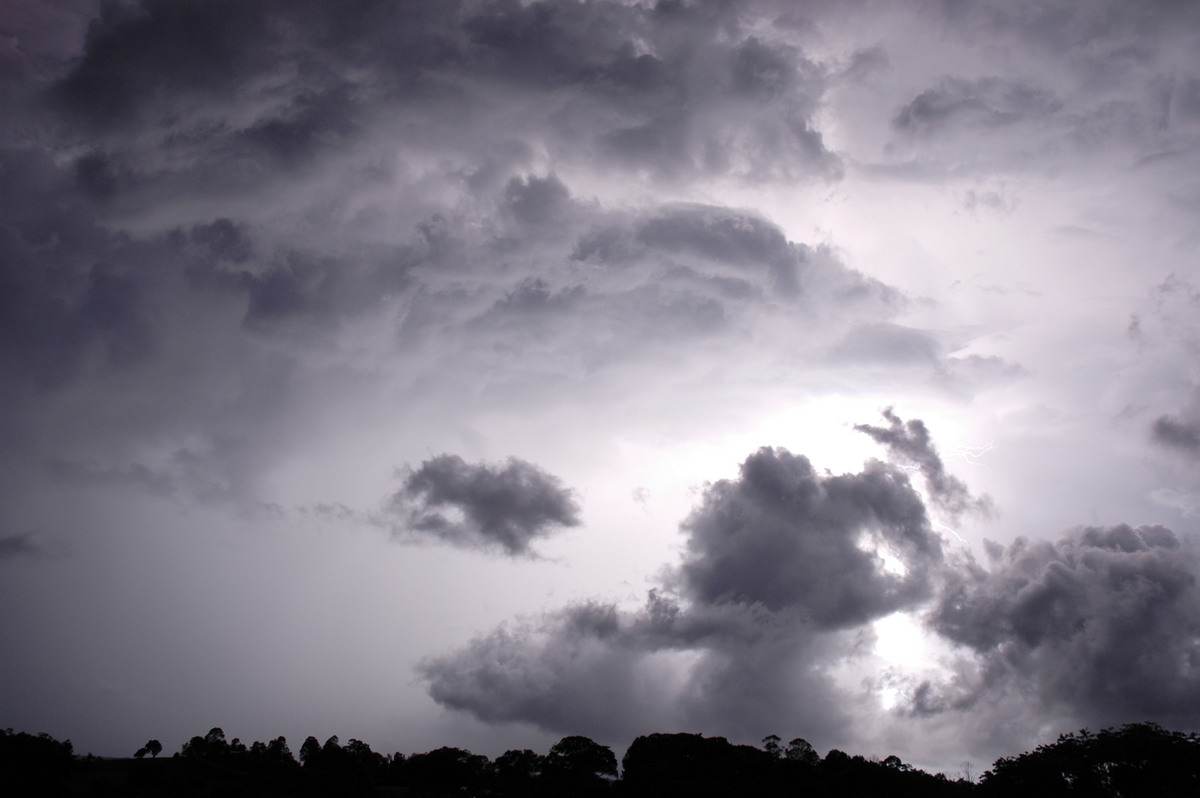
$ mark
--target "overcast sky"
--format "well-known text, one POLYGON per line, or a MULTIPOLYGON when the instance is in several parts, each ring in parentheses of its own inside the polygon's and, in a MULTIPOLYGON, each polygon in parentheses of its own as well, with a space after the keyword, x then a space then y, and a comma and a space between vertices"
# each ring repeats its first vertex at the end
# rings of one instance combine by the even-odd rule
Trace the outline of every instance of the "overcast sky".
POLYGON ((5 0, 0 22, 0 725, 72 739, 77 751, 126 756, 154 736, 169 750, 216 725, 241 739, 356 737, 387 753, 456 745, 492 756, 582 733, 622 752, 638 733, 692 731, 756 743, 766 734, 953 771, 1027 749, 1064 731, 1144 720, 1200 729, 1200 227, 1200 6, 1186 2, 689 1, 5 0))

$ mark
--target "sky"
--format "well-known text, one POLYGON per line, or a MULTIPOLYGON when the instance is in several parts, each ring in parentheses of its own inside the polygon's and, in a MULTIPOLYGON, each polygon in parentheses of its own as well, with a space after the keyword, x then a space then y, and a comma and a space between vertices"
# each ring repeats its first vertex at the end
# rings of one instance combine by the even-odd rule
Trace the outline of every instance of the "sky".
POLYGON ((1200 7, 1190 2, 610 0, 393 2, 389 0, 4 0, 0 7, 0 593, 0 725, 72 739, 77 752, 125 756, 155 737, 169 750, 216 725, 242 740, 360 738, 384 753, 458 746, 491 756, 581 733, 622 752, 639 733, 687 731, 755 744, 768 734, 961 775, 1076 729, 1150 720, 1181 730, 1200 730, 1200 232, 1200 7))

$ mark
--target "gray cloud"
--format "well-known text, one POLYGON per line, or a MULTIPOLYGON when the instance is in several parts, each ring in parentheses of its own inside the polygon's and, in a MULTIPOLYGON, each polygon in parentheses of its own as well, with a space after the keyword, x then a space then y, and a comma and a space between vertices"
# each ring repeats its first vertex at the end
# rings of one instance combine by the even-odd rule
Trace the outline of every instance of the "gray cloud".
MULTIPOLYGON (((1105 464, 1094 415, 1067 406, 1094 398, 1098 370, 1128 406, 1108 429, 1186 455, 1156 459, 1160 504, 1192 512, 1199 417, 1184 397, 1196 386, 1196 290, 1172 276, 1137 316, 1138 363, 1109 366, 1093 317, 1074 313, 1080 293, 1046 263, 1095 263, 1090 309, 1137 290, 1113 275, 1148 252, 1164 272, 1193 248, 1200 110, 1196 7, 1172 2, 874 4, 765 0, 630 2, 227 0, 16 1, 0 34, 0 466, 5 469, 2 528, 63 534, 97 591, 96 617, 154 606, 210 629, 212 605, 154 582, 171 552, 207 553, 212 529, 265 531, 231 540, 244 558, 214 556, 214 573, 258 597, 271 574, 327 570, 312 554, 344 543, 332 534, 309 546, 253 546, 280 528, 395 526, 397 536, 534 557, 540 540, 581 522, 575 494, 529 462, 471 463, 535 439, 536 456, 587 459, 587 494, 607 492, 616 449, 694 444, 807 400, 891 392, 904 403, 949 396, 972 429, 1001 428, 1008 439, 992 476, 1026 478, 1043 442, 1060 447, 1028 515, 1062 517, 1070 500, 1097 494, 1096 517, 1133 517, 1105 464), (389 464, 466 445, 470 458, 436 457, 412 471, 385 512, 362 512, 389 464), (1020 372, 1006 357, 1042 356, 1041 334, 1049 349, 1025 382, 985 401, 969 400, 1020 372), (856 263, 936 295, 916 300, 848 266, 856 263), (1039 237, 1040 225, 1091 232, 1084 238, 1039 237), (143 586, 154 602, 125 598, 143 586)), ((858 747, 872 720, 829 674, 870 650, 872 621, 933 606, 935 627, 961 648, 953 679, 909 685, 917 724, 1004 726, 1003 704, 1037 719, 1156 710, 1151 680, 1189 709, 1192 544, 1133 530, 1146 549, 1121 548, 1112 530, 994 551, 987 567, 959 559, 931 529, 930 516, 984 508, 946 468, 922 423, 893 416, 862 428, 894 459, 835 476, 778 447, 751 453, 736 477, 703 487, 681 530, 681 553, 642 607, 587 603, 511 625, 427 662, 422 673, 436 701, 482 719, 628 738, 664 724, 755 739, 803 720, 814 739, 858 747), (1155 653, 1133 662, 1112 643, 1140 602, 1166 609, 1131 638, 1155 653), (1058 659, 1082 660, 1076 686, 1058 659)), ((159 663, 119 659, 138 645, 68 657, 86 640, 61 612, 5 672, 61 663, 61 677, 12 700, 38 721, 60 700, 62 716, 100 717, 91 669, 150 684, 159 663)), ((261 625, 290 640, 295 662, 351 624, 258 602, 261 625)), ((471 569, 527 569, 530 584, 503 597, 526 608, 563 584, 548 563, 471 562, 471 569)), ((0 558, 15 572, 52 546, 34 534, 0 538, 0 558)), ((620 581, 647 563, 582 559, 572 576, 620 581)), ((31 606, 83 593, 65 578, 24 580, 31 606)), ((418 574, 440 553, 393 547, 391 573, 418 574)), ((386 674, 411 664, 430 640, 415 632, 386 674)), ((13 609, 2 621, 10 637, 34 619, 13 609)), ((638 524, 673 499, 657 486, 638 524)), ((255 713, 304 711, 286 698, 255 713)), ((1010 516, 1002 536, 1030 526, 1010 516)), ((328 680, 318 667, 297 684, 328 680)))
POLYGON ((1169 415, 1164 415, 1157 418, 1151 426, 1152 437, 1155 442, 1190 455, 1200 452, 1200 424, 1191 423, 1169 415))
POLYGON ((940 538, 931 531, 924 506, 902 471, 880 463, 871 463, 859 474, 821 477, 806 459, 783 450, 763 448, 745 460, 737 481, 723 480, 707 488, 701 504, 682 525, 689 538, 680 574, 686 595, 705 604, 728 602, 762 605, 773 611, 795 608, 806 614, 819 629, 854 626, 916 603, 929 595, 931 572, 942 559, 940 538), (890 573, 874 548, 878 544, 903 564, 904 574, 890 573))
POLYGON ((46 552, 46 548, 40 537, 33 533, 24 533, 5 536, 0 536, 0 561, 14 559, 20 557, 34 557, 41 556, 46 552))
POLYGON ((892 124, 898 129, 914 134, 931 135, 946 127, 965 127, 993 129, 999 126, 1039 120, 1057 111, 1062 105, 1050 92, 1027 84, 994 77, 966 81, 959 78, 945 78, 936 87, 924 91, 897 112, 892 124))
POLYGON ((432 697, 442 706, 466 712, 491 723, 524 722, 557 732, 568 730, 614 741, 628 739, 648 728, 689 727, 753 737, 776 724, 794 724, 800 717, 807 732, 824 739, 844 733, 847 714, 836 687, 819 666, 847 656, 853 644, 838 635, 816 635, 795 613, 772 613, 759 606, 728 604, 683 608, 657 591, 652 591, 643 610, 626 612, 608 604, 587 603, 514 624, 507 624, 453 652, 425 660, 420 669, 432 697))
POLYGON ((890 407, 881 412, 890 425, 886 427, 859 424, 854 427, 857 431, 863 432, 876 441, 886 446, 890 456, 904 464, 915 464, 924 478, 931 498, 938 507, 956 518, 967 512, 986 514, 990 511, 990 500, 986 497, 976 498, 972 497, 966 484, 946 471, 944 464, 934 446, 928 429, 920 419, 912 419, 906 422, 899 418, 890 407))
POLYGON ((825 146, 813 119, 825 86, 824 70, 795 48, 764 40, 741 30, 748 5, 706 3, 645 6, 616 3, 439 3, 432 6, 310 3, 303 6, 269 0, 257 3, 203 2, 107 4, 90 30, 83 55, 53 89, 53 100, 73 120, 121 150, 153 142, 167 158, 227 162, 231 154, 252 169, 185 170, 211 187, 246 187, 248 177, 311 166, 313 159, 368 137, 374 125, 396 110, 421 112, 422 122, 406 131, 434 148, 478 152, 478 137, 460 125, 467 118, 483 131, 500 118, 486 96, 519 103, 532 96, 542 97, 535 114, 523 121, 507 118, 501 123, 516 141, 540 141, 563 160, 605 159, 612 167, 651 171, 663 177, 700 173, 731 174, 751 179, 837 177, 841 163, 825 146), (458 124, 451 135, 428 140, 426 124, 451 112, 458 124), (134 128, 140 131, 138 142, 119 135, 134 128))
POLYGON ((641 725, 656 722, 659 698, 639 689, 639 672, 647 653, 638 649, 621 629, 621 618, 614 607, 601 604, 587 604, 561 611, 535 623, 507 625, 477 639, 453 654, 424 661, 420 671, 429 684, 430 695, 443 706, 469 712, 488 722, 526 721, 554 731, 572 730, 605 739, 619 738, 641 725))
POLYGON ((579 605, 482 636, 455 652, 426 660, 421 669, 435 701, 491 722, 523 721, 558 731, 569 728, 618 738, 655 723, 751 734, 800 716, 812 735, 835 740, 845 733, 849 708, 825 667, 853 655, 857 627, 895 611, 918 606, 934 595, 945 567, 942 540, 930 527, 923 503, 902 469, 873 460, 858 474, 819 475, 805 457, 765 447, 742 462, 739 478, 709 484, 692 514, 680 526, 687 538, 681 562, 664 573, 664 588, 651 590, 644 608, 630 612, 605 603, 579 605))
POLYGON ((828 347, 825 356, 827 363, 846 371, 863 370, 874 380, 898 380, 900 384, 911 384, 914 378, 938 389, 962 396, 970 396, 983 387, 1011 381, 1026 374, 1019 365, 997 356, 962 355, 955 352, 967 336, 943 331, 921 329, 876 319, 859 323, 849 328, 828 347))
POLYGON ((861 324, 850 330, 831 350, 830 356, 839 361, 853 363, 884 364, 905 364, 910 363, 937 368, 945 347, 936 337, 925 331, 883 322, 861 324))
POLYGON ((998 553, 987 569, 976 566, 962 569, 946 589, 929 616, 932 629, 974 651, 980 658, 982 670, 975 687, 950 701, 928 684, 916 696, 927 711, 963 706, 997 691, 1012 689, 1027 694, 1042 707, 1064 708, 1083 723, 1110 723, 1128 717, 1154 718, 1163 722, 1183 722, 1200 710, 1197 674, 1200 670, 1200 556, 1193 542, 1162 526, 1077 528, 1054 542, 1018 540, 998 553))
MULTIPOLYGON (((1178 413, 1159 415, 1150 425, 1149 431, 1151 441, 1160 446, 1174 451, 1188 458, 1192 458, 1200 454, 1200 393, 1193 388, 1191 395, 1178 413)), ((1184 349, 1189 352, 1193 350, 1198 340, 1195 332, 1190 323, 1191 313, 1200 298, 1193 293, 1189 285, 1177 286, 1177 293, 1181 293, 1187 305, 1189 324, 1184 328, 1186 337, 1184 349)))
POLYGON ((418 468, 407 472, 400 490, 391 498, 387 508, 400 538, 426 536, 459 546, 498 549, 509 556, 530 555, 532 542, 553 532, 555 528, 578 526, 579 506, 572 491, 562 486, 558 479, 526 461, 511 457, 503 466, 484 463, 470 464, 455 455, 443 454, 426 461, 418 468))
POLYGON ((830 179, 840 168, 814 126, 825 84, 824 69, 796 48, 743 30, 749 7, 706 3, 644 7, 615 3, 557 4, 212 3, 105 2, 78 55, 28 90, 44 95, 31 124, 6 139, 0 246, 0 359, 8 375, 6 433, 26 447, 29 462, 92 463, 111 476, 148 468, 188 495, 247 502, 288 442, 291 425, 308 422, 331 385, 364 387, 395 378, 508 395, 516 362, 524 380, 556 382, 660 362, 689 342, 783 320, 782 304, 799 301, 809 313, 891 315, 901 304, 898 293, 843 266, 829 250, 792 242, 761 213, 712 205, 658 204, 616 209, 573 194, 564 176, 597 164, 633 180, 699 177, 830 179), (662 149, 646 156, 613 144, 612 133, 643 128, 655 130, 662 149), (396 333, 364 354, 348 337, 388 318, 396 333), (65 404, 34 402, 30 391, 92 398, 64 424, 65 404))

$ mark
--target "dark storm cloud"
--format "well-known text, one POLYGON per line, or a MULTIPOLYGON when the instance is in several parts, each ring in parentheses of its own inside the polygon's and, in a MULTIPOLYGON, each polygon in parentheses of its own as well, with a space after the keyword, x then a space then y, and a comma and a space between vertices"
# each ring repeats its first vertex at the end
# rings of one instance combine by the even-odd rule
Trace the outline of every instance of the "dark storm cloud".
MULTIPOLYGON (((825 146, 813 119, 826 83, 823 69, 797 50, 747 35, 739 25, 747 6, 719 3, 642 6, 613 2, 355 3, 144 2, 108 3, 89 31, 82 57, 52 90, 56 105, 138 166, 145 178, 220 192, 253 190, 254 179, 310 167, 372 137, 381 124, 395 141, 473 159, 499 136, 546 147, 559 161, 587 163, 603 157, 612 166, 676 177, 729 174, 756 179, 838 176, 841 164, 825 146), (537 98, 524 120, 501 112, 507 103, 525 104, 537 98), (154 163, 175 165, 154 176, 154 163), (148 158, 132 157, 146 146, 148 158)), ((96 160, 86 163, 89 176, 104 178, 96 160)), ((102 193, 113 190, 112 180, 91 180, 102 193)))
MULTIPOLYGON (((1055 542, 1020 539, 997 554, 986 570, 977 566, 963 569, 947 588, 929 616, 933 630, 977 652, 984 668, 977 693, 957 696, 959 705, 998 689, 1030 690, 1043 707, 1064 707, 1085 723, 1107 723, 1130 717, 1151 718, 1171 723, 1194 717, 1200 707, 1200 555, 1193 542, 1162 526, 1076 528, 1055 542)), ((928 684, 923 692, 926 710, 947 707, 928 684)))
POLYGON ((1200 15, 1193 4, 1164 1, 1133 7, 1117 0, 1090 3, 1050 2, 1019 9, 1006 2, 926 5, 954 39, 1024 54, 1025 64, 1015 70, 1007 62, 998 70, 988 57, 964 59, 912 93, 891 115, 892 151, 904 163, 892 162, 892 176, 920 179, 972 171, 987 173, 1050 172, 1072 162, 1085 169, 1110 153, 1123 170, 1133 152, 1145 159, 1196 157, 1197 127, 1191 104, 1192 64, 1178 54, 1194 52, 1200 15))
POLYGON ((707 488, 700 506, 682 525, 689 538, 680 577, 686 594, 701 603, 761 604, 774 612, 794 607, 807 615, 818 628, 839 628, 857 625, 918 602, 930 594, 930 571, 941 561, 941 540, 931 530, 921 500, 902 471, 879 463, 870 463, 859 475, 819 476, 805 457, 764 447, 743 462, 739 480, 722 480, 707 488), (888 572, 871 544, 882 545, 904 565, 903 575, 888 572))
MULTIPOLYGON (((559 170, 534 167, 537 160, 632 170, 622 175, 831 177, 838 161, 823 147, 813 119, 825 88, 824 68, 796 49, 742 30, 749 6, 720 3, 633 5, 618 3, 249 3, 146 0, 104 4, 77 58, 47 90, 62 124, 45 128, 52 138, 13 150, 8 178, 6 265, 8 357, 37 384, 64 386, 84 373, 98 379, 118 368, 142 368, 140 390, 153 391, 151 373, 200 361, 182 404, 163 403, 159 413, 229 397, 214 373, 228 350, 246 345, 233 361, 253 385, 259 355, 290 361, 263 371, 303 381, 310 354, 336 348, 342 326, 370 317, 394 296, 406 298, 398 336, 407 357, 457 362, 476 375, 481 358, 530 355, 529 363, 562 373, 654 354, 681 341, 755 323, 755 307, 802 295, 813 308, 858 305, 888 314, 896 293, 843 267, 830 253, 789 242, 776 226, 755 213, 716 206, 667 206, 617 212, 572 195, 559 170), (653 128, 663 149, 647 159, 612 144, 610 133, 653 128)), ((180 432, 204 416, 180 409, 180 432)), ((422 360, 407 371, 417 379, 431 366, 422 360)), ((87 461, 93 452, 48 453, 87 461)))
MULTIPOLYGON (((1178 413, 1159 415, 1150 425, 1149 431, 1151 442, 1191 459, 1200 456, 1200 392, 1193 389, 1192 394, 1178 413)), ((1197 340, 1191 320, 1195 307, 1200 301, 1200 297, 1191 291, 1191 286, 1180 286, 1177 292, 1183 294, 1187 322, 1179 326, 1184 336, 1184 351, 1189 353, 1194 350, 1197 340)), ((1158 321, 1169 321, 1168 314, 1160 314, 1158 321)))
POLYGON ((931 498, 939 508, 956 518, 969 510, 986 514, 990 508, 990 501, 986 498, 972 498, 966 484, 947 472, 939 454, 933 444, 928 428, 920 419, 912 419, 906 422, 899 418, 890 407, 881 412, 890 425, 886 427, 858 424, 853 428, 866 434, 876 441, 886 446, 890 456, 905 465, 912 464, 916 466, 924 478, 931 498))
POLYGON ((403 280, 404 264, 371 257, 337 262, 305 249, 256 245, 247 227, 224 219, 159 235, 135 236, 107 228, 70 163, 60 164, 42 151, 9 149, 0 153, 0 275, 0 362, 7 413, 0 420, 7 455, 52 466, 45 472, 61 486, 136 484, 156 495, 179 494, 206 500, 250 500, 258 473, 283 433, 281 411, 289 405, 288 389, 300 370, 287 341, 336 328, 337 322, 376 303, 385 291, 403 280))
POLYGON ((799 274, 805 259, 804 249, 789 242, 778 227, 754 214, 707 206, 680 206, 669 210, 639 225, 634 234, 638 242, 668 254, 685 253, 741 270, 765 267, 776 290, 783 294, 796 293, 799 289, 799 274))
POLYGON ((651 695, 639 696, 638 668, 646 654, 629 645, 615 607, 589 603, 547 617, 539 624, 505 625, 452 654, 423 662, 420 672, 430 685, 430 695, 443 706, 470 712, 486 722, 526 721, 557 731, 575 730, 606 739, 623 736, 640 723, 654 723, 655 708, 647 703, 651 695))
POLYGON ((190 94, 216 99, 228 99, 233 88, 246 75, 264 67, 274 44, 262 13, 262 4, 217 0, 213 2, 158 2, 154 0, 139 4, 102 2, 99 15, 88 29, 83 58, 56 89, 64 105, 96 125, 128 124, 147 103, 169 97, 182 103, 190 94))
POLYGON ((796 316, 814 317, 837 308, 836 326, 864 315, 892 315, 903 305, 899 293, 846 267, 827 250, 789 241, 778 226, 753 211, 710 205, 688 204, 649 205, 638 212, 612 210, 574 199, 559 178, 526 175, 497 188, 501 218, 509 223, 492 239, 448 238, 456 227, 445 219, 428 228, 430 256, 450 256, 453 267, 502 259, 509 279, 495 282, 484 268, 475 272, 481 280, 469 297, 464 297, 462 279, 451 281, 444 290, 433 282, 404 318, 403 337, 433 336, 456 316, 472 335, 466 358, 478 358, 481 352, 524 355, 520 370, 556 369, 556 375, 658 357, 664 352, 735 329, 752 329, 775 320, 788 326, 796 316))
POLYGON ((11 150, 0 151, 0 166, 6 178, 0 184, 3 225, 0 229, 0 354, 9 378, 46 387, 68 383, 87 365, 85 356, 90 350, 101 361, 117 369, 135 364, 153 353, 155 320, 146 300, 148 276, 143 265, 148 248, 98 227, 89 209, 75 197, 69 177, 43 153, 11 150))
POLYGON ((674 726, 716 730, 757 739, 763 728, 802 723, 807 733, 821 737, 838 734, 846 719, 846 707, 839 706, 837 689, 817 665, 846 654, 846 642, 813 636, 796 617, 746 605, 697 606, 684 611, 652 590, 644 609, 629 613, 607 604, 582 604, 533 620, 503 626, 456 651, 423 662, 420 671, 437 703, 493 723, 522 722, 557 732, 574 731, 609 740, 625 740, 650 727, 674 726))
POLYGON ((541 224, 553 221, 565 211, 570 195, 566 186, 553 174, 543 178, 532 176, 523 178, 515 177, 510 180, 505 189, 505 199, 509 210, 518 221, 528 224, 541 224))
POLYGON ((651 590, 644 608, 628 612, 603 604, 580 605, 480 637, 462 649, 425 662, 421 669, 435 701, 491 722, 525 721, 552 730, 574 729, 603 735, 628 735, 649 721, 760 735, 762 729, 800 717, 813 734, 835 737, 843 731, 848 711, 823 667, 850 654, 854 629, 897 610, 918 606, 934 595, 946 566, 941 538, 931 529, 923 503, 902 469, 872 460, 859 474, 818 475, 806 458, 766 447, 745 459, 738 478, 708 485, 694 511, 680 527, 687 537, 682 562, 664 575, 668 589, 651 590))
POLYGON ((916 134, 933 134, 945 127, 974 127, 992 129, 999 126, 1039 120, 1055 112, 1062 103, 1047 91, 1027 84, 994 77, 975 80, 945 78, 936 87, 924 91, 898 111, 892 125, 899 130, 916 134))
POLYGON ((29 533, 5 536, 0 536, 0 561, 14 559, 20 557, 34 557, 44 555, 45 547, 37 534, 29 533))
MULTIPOLYGON (((58 64, 57 77, 28 87, 47 100, 0 160, 0 352, 8 410, 0 426, 5 441, 61 490, 132 485, 155 495, 278 511, 256 493, 301 426, 320 422, 325 386, 432 381, 518 398, 530 379, 557 380, 658 363, 692 343, 803 311, 887 316, 900 306, 897 292, 846 268, 828 251, 789 241, 776 225, 754 212, 711 205, 658 205, 614 210, 573 192, 563 176, 596 166, 640 181, 648 176, 831 177, 839 170, 813 122, 825 88, 824 69, 799 50, 743 31, 739 4, 512 3, 144 2, 104 2, 75 60, 58 64), (364 353, 348 337, 391 313, 395 332, 364 353), (661 149, 648 153, 615 146, 613 133, 651 129, 661 149)), ((504 545, 522 551, 520 525, 504 545)))
POLYGON ((1193 423, 1168 415, 1163 415, 1156 419, 1151 426, 1151 431, 1154 442, 1164 446, 1178 450, 1189 455, 1195 455, 1200 453, 1200 424, 1193 423))
POLYGON ((842 315, 894 313, 896 292, 845 267, 826 252, 788 241, 776 225, 749 211, 700 205, 651 207, 642 214, 575 200, 560 178, 520 172, 480 198, 490 233, 482 236, 473 216, 416 214, 399 243, 356 242, 353 236, 306 238, 226 216, 139 236, 107 229, 98 197, 108 204, 122 189, 105 183, 108 166, 60 163, 37 151, 4 152, 3 203, 0 347, 11 402, 3 424, 11 440, 23 440, 33 462, 88 463, 71 484, 116 484, 116 476, 155 475, 142 486, 161 496, 168 483, 182 496, 252 506, 256 480, 286 442, 301 388, 329 379, 370 379, 349 369, 318 365, 324 353, 338 350, 343 329, 403 301, 394 347, 383 347, 372 367, 402 357, 413 380, 435 369, 473 379, 505 362, 554 376, 632 362, 653 361, 673 347, 778 314, 837 307, 842 315), (91 394, 82 409, 34 400, 38 390, 66 398, 91 394), (149 441, 153 461, 137 445, 149 441))
POLYGON ((426 536, 463 547, 497 548, 509 556, 530 555, 532 541, 550 535, 556 528, 578 526, 579 506, 571 490, 562 486, 558 479, 526 461, 510 457, 502 466, 484 463, 470 464, 455 455, 443 454, 426 461, 418 469, 408 471, 401 488, 390 500, 388 511, 394 515, 397 532, 402 538, 426 536))

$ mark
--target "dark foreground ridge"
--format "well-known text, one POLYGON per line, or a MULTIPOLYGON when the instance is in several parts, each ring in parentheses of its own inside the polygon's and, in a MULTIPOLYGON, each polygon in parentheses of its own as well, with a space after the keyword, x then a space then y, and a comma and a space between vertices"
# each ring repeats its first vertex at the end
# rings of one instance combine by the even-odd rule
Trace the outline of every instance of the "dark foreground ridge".
POLYGON ((343 746, 335 735, 324 743, 307 737, 295 758, 283 737, 247 746, 235 738, 231 743, 219 727, 186 742, 174 756, 158 758, 163 745, 152 739, 129 759, 76 757, 69 741, 9 730, 0 733, 0 791, 11 796, 406 796, 598 796, 652 798, 732 798, 736 796, 1018 796, 1022 798, 1089 796, 1180 798, 1200 795, 1200 735, 1167 730, 1153 723, 1139 723, 1093 733, 1083 730, 1023 754, 999 759, 977 782, 926 773, 890 756, 879 762, 832 749, 823 759, 801 738, 782 746, 779 737, 768 736, 759 748, 695 734, 653 734, 636 738, 623 757, 620 772, 612 750, 583 736, 565 736, 543 756, 529 750, 511 750, 493 760, 459 748, 445 747, 424 753, 382 755, 354 738, 343 746))

